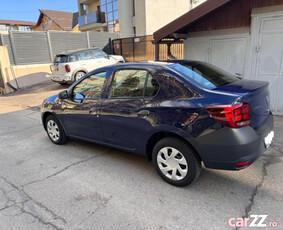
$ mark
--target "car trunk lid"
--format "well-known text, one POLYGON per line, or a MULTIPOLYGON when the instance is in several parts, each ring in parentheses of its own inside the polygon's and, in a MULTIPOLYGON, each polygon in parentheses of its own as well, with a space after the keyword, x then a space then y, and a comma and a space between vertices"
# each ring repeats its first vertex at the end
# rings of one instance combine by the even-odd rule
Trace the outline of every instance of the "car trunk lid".
POLYGON ((256 129, 259 128, 269 115, 270 111, 270 106, 269 102, 270 100, 269 95, 268 82, 260 81, 245 80, 241 79, 241 80, 216 88, 217 91, 227 92, 238 95, 238 99, 234 103, 246 103, 250 104, 251 108, 251 121, 250 126, 256 129))

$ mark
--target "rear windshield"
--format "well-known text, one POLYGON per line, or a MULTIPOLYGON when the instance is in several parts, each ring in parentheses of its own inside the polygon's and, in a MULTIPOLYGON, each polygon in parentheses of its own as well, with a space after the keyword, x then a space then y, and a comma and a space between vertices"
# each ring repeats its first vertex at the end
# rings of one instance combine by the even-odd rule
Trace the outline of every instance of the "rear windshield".
POLYGON ((65 63, 67 60, 67 56, 65 55, 57 55, 54 59, 54 63, 65 63))
POLYGON ((213 89, 236 81, 239 80, 236 76, 234 76, 215 66, 202 62, 196 62, 192 64, 175 64, 168 66, 172 69, 176 71, 185 77, 195 82, 203 87, 207 89, 213 89))

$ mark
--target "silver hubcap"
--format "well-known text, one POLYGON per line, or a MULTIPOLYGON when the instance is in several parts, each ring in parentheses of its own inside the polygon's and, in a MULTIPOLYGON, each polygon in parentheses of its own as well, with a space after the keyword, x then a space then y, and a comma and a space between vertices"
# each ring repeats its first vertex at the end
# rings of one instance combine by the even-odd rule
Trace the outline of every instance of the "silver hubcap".
POLYGON ((188 165, 186 160, 182 153, 176 149, 171 147, 164 147, 158 152, 157 156, 157 160, 158 166, 162 173, 168 178, 174 180, 181 180, 186 177, 186 176, 188 172, 188 165))
POLYGON ((83 72, 78 72, 76 75, 76 80, 78 80, 85 75, 84 74, 83 72))
POLYGON ((53 120, 49 120, 47 124, 47 129, 49 137, 54 141, 55 141, 55 142, 59 140, 60 135, 58 125, 53 120))

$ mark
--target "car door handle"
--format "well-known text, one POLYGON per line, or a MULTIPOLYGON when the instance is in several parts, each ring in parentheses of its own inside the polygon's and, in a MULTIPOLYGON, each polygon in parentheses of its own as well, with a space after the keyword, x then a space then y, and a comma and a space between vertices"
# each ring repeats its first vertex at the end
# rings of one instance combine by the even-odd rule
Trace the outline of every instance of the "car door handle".
POLYGON ((89 113, 94 115, 98 115, 98 108, 94 108, 96 107, 92 108, 89 109, 89 113))
POLYGON ((149 115, 150 112, 147 110, 140 110, 142 111, 138 112, 138 116, 144 117, 149 115))

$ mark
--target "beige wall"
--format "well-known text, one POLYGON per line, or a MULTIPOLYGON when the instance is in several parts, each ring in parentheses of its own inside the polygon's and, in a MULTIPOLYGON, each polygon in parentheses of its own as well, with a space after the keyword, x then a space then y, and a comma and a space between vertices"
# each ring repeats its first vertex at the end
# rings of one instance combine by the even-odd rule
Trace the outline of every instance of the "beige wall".
MULTIPOLYGON (((146 28, 145 33, 146 35, 150 35, 154 33, 154 32, 167 24, 177 18, 184 14, 190 10, 190 1, 188 0, 174 0, 176 1, 168 0, 145 0, 146 10, 146 28)), ((142 35, 144 34, 139 34, 142 35)))
POLYGON ((192 4, 192 8, 194 8, 200 5, 201 4, 207 0, 193 0, 192 4))
POLYGON ((98 1, 93 1, 93 2, 87 5, 86 6, 86 14, 88 14, 92 12, 97 11, 97 6, 101 5, 100 4, 100 2, 98 1))
POLYGON ((4 84, 4 89, 0 89, 1 91, 1 93, 9 93, 10 91, 8 87, 6 86, 6 82, 10 82, 8 81, 13 80, 11 71, 10 67, 10 63, 8 54, 7 47, 5 46, 0 46, 0 74, 2 77, 4 84))

